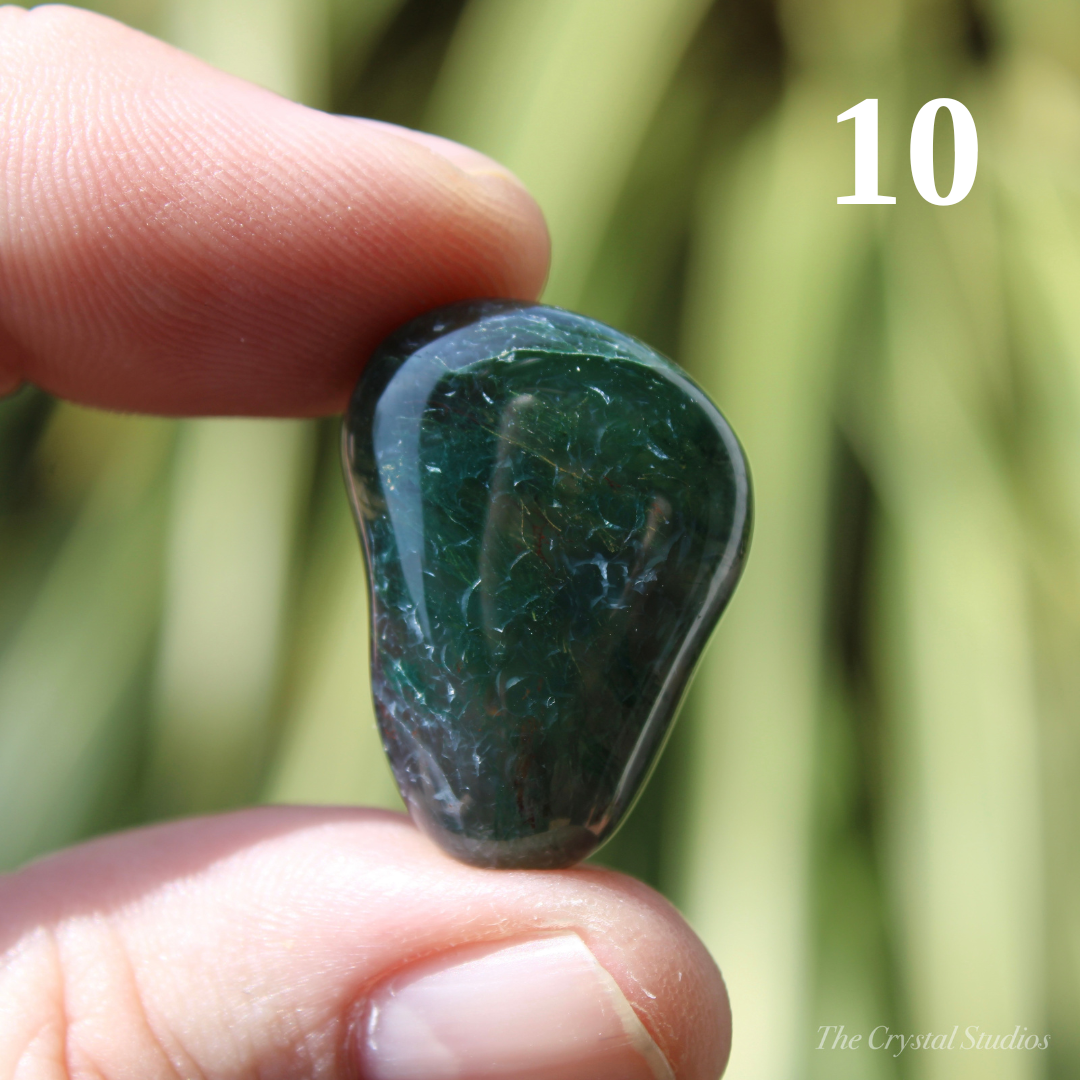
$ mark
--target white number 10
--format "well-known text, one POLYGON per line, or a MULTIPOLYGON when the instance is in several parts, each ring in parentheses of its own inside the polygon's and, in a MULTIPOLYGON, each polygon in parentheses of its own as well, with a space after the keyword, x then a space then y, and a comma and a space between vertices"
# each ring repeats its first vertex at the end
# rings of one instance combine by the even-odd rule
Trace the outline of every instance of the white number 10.
MULTIPOLYGON (((952 98, 937 98, 928 102, 919 110, 912 127, 910 146, 910 159, 912 178, 919 193, 927 202, 942 206, 953 205, 963 200, 971 190, 976 176, 978 160, 978 140, 976 127, 972 115, 962 103, 952 98), (952 186, 946 196, 938 194, 935 180, 933 139, 937 114, 943 107, 950 112, 954 133, 954 165, 952 186)), ((837 117, 837 122, 855 119, 855 195, 838 197, 837 204, 895 204, 896 197, 878 195, 878 99, 868 98, 837 117)))

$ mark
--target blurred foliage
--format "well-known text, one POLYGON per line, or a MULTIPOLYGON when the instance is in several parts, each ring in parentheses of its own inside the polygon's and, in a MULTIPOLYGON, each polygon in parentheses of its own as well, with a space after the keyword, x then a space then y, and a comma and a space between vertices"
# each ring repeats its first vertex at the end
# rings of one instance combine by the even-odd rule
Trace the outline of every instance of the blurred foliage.
MULTIPOLYGON (((1070 0, 444 0, 114 0, 95 7, 307 104, 429 129, 473 144, 512 167, 538 196, 551 224, 555 259, 546 297, 634 332, 681 360, 718 400, 748 448, 758 495, 757 533, 747 576, 708 652, 669 750, 628 823, 599 859, 642 876, 678 902, 723 965, 736 1010, 732 1078, 1060 1078, 1080 1076, 1080 12, 1070 0), (964 204, 937 209, 919 199, 907 173, 907 132, 920 104, 939 95, 960 98, 974 113, 982 143, 979 179, 964 204), (1053 1035, 1048 1053, 815 1053, 818 1025, 844 1023, 849 1031, 1024 1028, 1053 1035), (895 207, 836 207, 852 185, 852 131, 833 118, 868 95, 881 99, 881 190, 899 196, 895 207)), ((0 405, 0 868, 108 828, 263 799, 399 805, 375 735, 369 697, 363 572, 340 481, 334 422, 164 421, 114 417, 61 404, 27 387, 0 405)), ((951 160, 949 124, 937 125, 937 162, 951 160)))

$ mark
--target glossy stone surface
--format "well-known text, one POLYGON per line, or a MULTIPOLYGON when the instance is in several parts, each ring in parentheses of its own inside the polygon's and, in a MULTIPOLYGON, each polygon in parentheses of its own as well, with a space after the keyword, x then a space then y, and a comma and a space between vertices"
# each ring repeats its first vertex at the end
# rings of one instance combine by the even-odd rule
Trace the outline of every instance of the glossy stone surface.
POLYGON ((716 408, 682 371, 645 345, 592 320, 557 309, 500 300, 455 305, 423 316, 388 338, 369 362, 352 398, 343 429, 344 463, 368 565, 372 624, 372 686, 382 738, 404 799, 418 825, 455 856, 477 866, 565 867, 587 856, 618 827, 655 762, 694 664, 741 571, 749 538, 751 500, 746 464, 736 439, 716 408))

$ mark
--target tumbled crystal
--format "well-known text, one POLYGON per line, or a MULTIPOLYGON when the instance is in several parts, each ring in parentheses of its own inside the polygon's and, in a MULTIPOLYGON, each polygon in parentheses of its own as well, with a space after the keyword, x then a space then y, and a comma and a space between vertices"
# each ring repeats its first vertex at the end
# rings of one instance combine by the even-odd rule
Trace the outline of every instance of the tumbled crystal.
POLYGON ((370 585, 372 690, 382 738, 404 800, 417 824, 451 854, 474 865, 498 867, 561 867, 585 858, 618 827, 655 762, 696 659, 735 585, 745 558, 751 517, 750 481, 740 445, 716 407, 679 368, 640 342, 593 320, 555 308, 505 301, 478 301, 451 306, 419 317, 386 340, 370 360, 355 390, 342 430, 345 468, 366 557, 370 585))

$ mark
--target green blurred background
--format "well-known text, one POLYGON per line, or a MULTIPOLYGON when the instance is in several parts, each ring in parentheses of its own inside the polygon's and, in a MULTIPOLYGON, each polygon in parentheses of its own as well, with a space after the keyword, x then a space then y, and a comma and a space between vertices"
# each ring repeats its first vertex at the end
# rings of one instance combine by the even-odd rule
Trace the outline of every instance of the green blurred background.
MULTIPOLYGON (((635 333, 685 364, 725 410, 749 451, 759 510, 749 569, 701 667, 671 747, 629 822, 599 858, 648 880, 678 903, 721 963, 733 997, 736 1031, 730 1076, 742 1080, 813 1078, 1071 1078, 1080 1076, 1080 4, 1071 0, 143 0, 111 0, 95 8, 286 95, 322 108, 371 116, 456 137, 503 161, 527 182, 548 215, 555 252, 546 298, 635 333), (939 95, 963 100, 979 125, 981 159, 974 191, 953 208, 925 204, 910 181, 907 138, 918 106, 939 95), (900 1031, 1050 1032, 1049 1051, 873 1053, 864 1036, 880 1023, 900 1031), (898 196, 895 207, 836 206, 853 188, 853 127, 834 118, 867 96, 880 98, 881 191, 898 196), (857 1053, 814 1050, 826 1023, 865 1033, 857 1053)), ((376 739, 369 697, 363 574, 336 460, 336 422, 154 421, 80 410, 27 388, 0 403, 0 870, 105 829, 264 800, 400 805, 376 739)), ((952 129, 943 114, 937 129, 939 189, 948 187, 952 129)))

